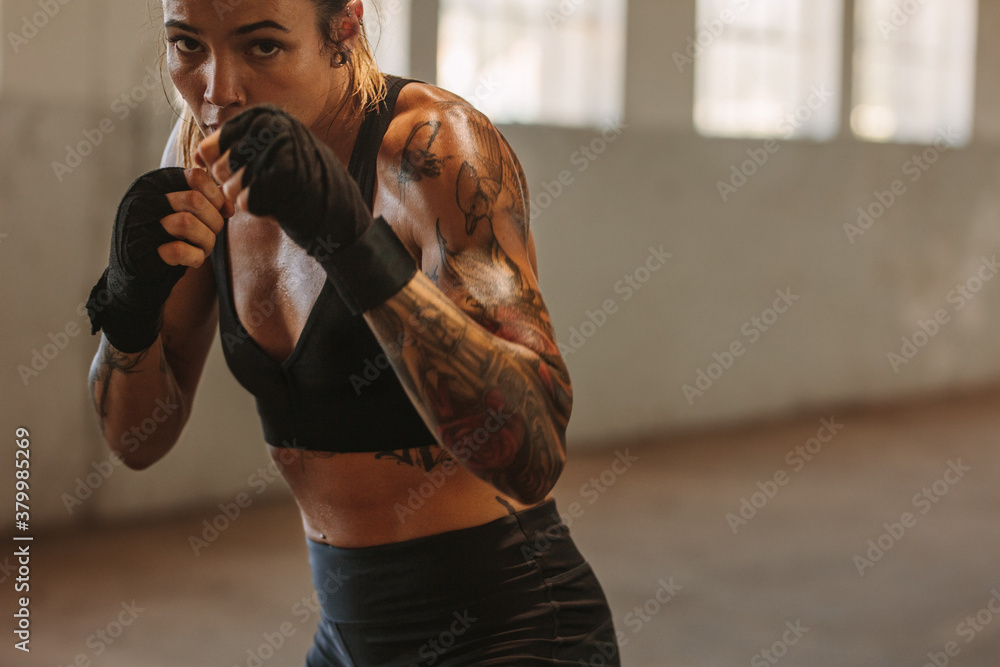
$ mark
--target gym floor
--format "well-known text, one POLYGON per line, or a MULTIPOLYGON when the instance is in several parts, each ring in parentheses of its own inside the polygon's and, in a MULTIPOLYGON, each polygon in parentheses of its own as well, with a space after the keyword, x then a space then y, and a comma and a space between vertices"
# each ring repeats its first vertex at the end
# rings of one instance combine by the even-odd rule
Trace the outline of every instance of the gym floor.
MULTIPOLYGON (((571 534, 596 571, 611 602, 626 667, 765 665, 851 666, 1000 665, 1000 603, 1000 447, 1000 390, 943 399, 829 412, 711 432, 623 441, 599 452, 573 452, 554 494, 560 509, 571 521, 571 534)), ((104 667, 301 667, 319 616, 307 603, 313 592, 300 520, 293 501, 254 505, 194 560, 186 538, 203 514, 96 532, 37 537, 32 574, 33 651, 27 656, 3 647, 4 665, 100 665, 104 667)))

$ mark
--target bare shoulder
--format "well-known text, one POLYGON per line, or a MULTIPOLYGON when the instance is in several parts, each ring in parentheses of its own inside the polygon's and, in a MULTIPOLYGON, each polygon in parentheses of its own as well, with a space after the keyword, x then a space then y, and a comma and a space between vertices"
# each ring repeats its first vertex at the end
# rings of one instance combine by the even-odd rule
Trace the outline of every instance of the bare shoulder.
POLYGON ((389 169, 388 184, 409 219, 421 221, 411 232, 422 249, 437 244, 441 232, 451 240, 453 250, 460 250, 462 245, 482 240, 483 230, 511 253, 527 250, 530 244, 527 209, 528 191, 523 170, 510 144, 490 119, 461 97, 439 87, 422 83, 410 83, 400 93, 394 114, 379 154, 389 169))

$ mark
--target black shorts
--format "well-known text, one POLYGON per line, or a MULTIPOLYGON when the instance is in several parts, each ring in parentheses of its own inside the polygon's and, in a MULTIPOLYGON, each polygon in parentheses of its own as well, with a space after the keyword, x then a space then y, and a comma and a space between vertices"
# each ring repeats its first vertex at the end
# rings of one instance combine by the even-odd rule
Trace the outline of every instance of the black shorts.
POLYGON ((607 599, 589 563, 578 553, 553 499, 484 524, 395 543, 358 548, 337 547, 307 539, 314 585, 323 611, 305 667, 451 667, 475 665, 531 666, 535 665, 620 666, 619 649, 607 599))

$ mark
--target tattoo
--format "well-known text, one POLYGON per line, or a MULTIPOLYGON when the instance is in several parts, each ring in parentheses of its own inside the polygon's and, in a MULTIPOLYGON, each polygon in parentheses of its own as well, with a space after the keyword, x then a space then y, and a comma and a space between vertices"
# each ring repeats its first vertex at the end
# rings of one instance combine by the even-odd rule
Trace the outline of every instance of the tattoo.
POLYGON ((437 253, 428 253, 427 275, 420 273, 401 292, 364 315, 380 341, 398 340, 402 333, 412 341, 405 353, 390 360, 397 376, 420 414, 446 450, 480 478, 519 500, 542 498, 560 474, 565 456, 565 432, 573 400, 569 376, 556 346, 553 327, 539 291, 502 246, 493 227, 501 223, 515 229, 526 243, 528 236, 527 190, 523 173, 503 135, 480 112, 462 103, 441 103, 448 124, 453 119, 468 135, 455 182, 455 198, 465 222, 454 233, 438 219, 435 226, 437 253))
POLYGON ((414 126, 404 146, 398 176, 398 182, 401 193, 405 200, 406 185, 411 182, 418 182, 425 178, 435 178, 440 176, 444 162, 452 156, 442 158, 433 152, 433 146, 441 127, 441 123, 437 121, 427 121, 414 126))
POLYGON ((430 471, 440 463, 453 459, 449 452, 436 445, 428 445, 415 448, 409 448, 397 450, 382 451, 375 453, 375 460, 387 459, 396 461, 397 465, 407 465, 430 471))
POLYGON ((91 384, 91 395, 94 402, 94 406, 99 416, 100 428, 103 435, 105 431, 105 421, 107 417, 106 405, 110 387, 110 380, 116 370, 124 374, 130 374, 140 372, 134 369, 143 362, 148 354, 150 347, 137 354, 134 358, 127 354, 115 349, 108 343, 105 348, 101 363, 96 376, 91 384), (95 396, 94 387, 95 382, 101 382, 101 392, 99 397, 95 396))
MULTIPOLYGON (((396 461, 397 465, 408 465, 430 471, 438 465, 448 460, 454 460, 448 451, 435 444, 425 446, 375 452, 374 456, 375 460, 383 459, 396 461)), ((306 459, 322 459, 326 460, 345 452, 297 449, 285 447, 276 447, 269 445, 272 458, 276 463, 280 471, 293 461, 288 460, 285 453, 291 450, 298 453, 293 457, 298 460, 302 473, 306 471, 306 459)))
POLYGON ((431 273, 427 274, 430 280, 437 286, 439 280, 438 271, 439 266, 435 265, 431 273))
POLYGON ((491 220, 494 213, 494 208, 504 184, 504 162, 497 133, 484 118, 480 119, 475 114, 469 114, 469 121, 477 148, 476 154, 472 162, 464 161, 459 171, 456 187, 458 204, 466 219, 466 233, 472 236, 481 220, 491 220))
POLYGON ((491 224, 485 227, 491 240, 485 249, 478 245, 459 254, 450 250, 439 221, 436 226, 441 274, 440 287, 452 301, 402 291, 384 305, 371 311, 374 329, 392 340, 404 330, 404 321, 418 322, 424 331, 415 341, 416 358, 406 362, 394 360, 398 376, 410 394, 425 398, 414 403, 444 443, 469 469, 501 490, 517 488, 531 497, 544 493, 562 469, 562 441, 572 401, 570 379, 554 342, 555 335, 540 293, 534 289, 492 234, 491 224), (474 340, 466 319, 452 310, 456 305, 487 332, 505 340, 516 340, 536 353, 525 362, 487 342, 474 340))
POLYGON ((515 166, 517 171, 517 179, 512 183, 504 183, 512 195, 512 201, 507 210, 512 219, 521 231, 524 242, 528 240, 530 221, 529 210, 525 203, 530 201, 527 181, 522 167, 509 143, 502 133, 497 132, 502 140, 508 156, 515 166))

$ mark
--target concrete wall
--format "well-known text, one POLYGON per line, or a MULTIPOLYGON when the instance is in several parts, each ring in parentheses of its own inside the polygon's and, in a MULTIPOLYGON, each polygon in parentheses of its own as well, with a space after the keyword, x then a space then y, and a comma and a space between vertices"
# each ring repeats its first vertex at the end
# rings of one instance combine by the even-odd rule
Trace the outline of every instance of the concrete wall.
MULTIPOLYGON (((615 436, 701 427, 815 409, 968 388, 996 381, 1000 368, 992 333, 1000 324, 1000 286, 990 282, 961 310, 946 297, 998 249, 1000 119, 992 112, 1000 95, 1000 48, 990 39, 980 40, 975 139, 968 147, 948 151, 915 183, 903 166, 926 147, 858 143, 845 128, 832 143, 781 142, 766 164, 724 203, 715 185, 764 142, 702 138, 691 128, 692 71, 678 72, 669 54, 684 49, 694 29, 694 4, 632 0, 629 12, 626 116, 593 161, 578 152, 603 132, 518 126, 503 128, 524 163, 539 213, 533 221, 543 290, 572 374, 576 395, 570 447, 597 446, 615 436), (897 178, 907 187, 883 217, 852 244, 842 228, 897 178), (941 308, 948 320, 912 361, 894 371, 886 356, 941 308), (688 400, 682 390, 736 341, 745 350, 703 395, 688 400), (799 298, 754 343, 740 329, 771 306, 781 289, 799 298), (672 257, 626 300, 624 276, 647 277, 640 269, 659 246, 672 257), (598 329, 581 326, 610 299, 612 312, 598 329)), ((85 386, 96 342, 78 308, 106 263, 111 220, 121 194, 136 174, 155 167, 173 116, 158 87, 149 92, 157 31, 144 3, 71 0, 17 51, 7 36, 40 9, 34 0, 8 0, 2 4, 0 67, 0 300, 4 304, 0 420, 6 430, 0 455, 12 462, 16 425, 32 430, 32 527, 143 516, 189 506, 213 506, 245 491, 254 498, 287 492, 283 482, 269 483, 261 495, 249 479, 268 462, 252 400, 228 374, 217 342, 211 353, 190 424, 173 452, 146 472, 115 468, 106 479, 108 451, 100 438, 85 386), (56 174, 52 162, 66 162, 66 148, 90 137, 102 140, 71 172, 56 174), (21 377, 17 366, 31 366, 35 351, 51 356, 36 376, 21 377)), ((414 61, 424 74, 434 61, 428 45, 414 40, 414 61)), ((982 2, 980 26, 996 25, 1000 2, 982 2)), ((0 475, 0 497, 13 497, 12 475, 0 475)), ((13 526, 10 512, 0 522, 13 526)))

